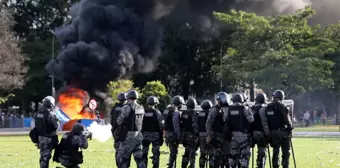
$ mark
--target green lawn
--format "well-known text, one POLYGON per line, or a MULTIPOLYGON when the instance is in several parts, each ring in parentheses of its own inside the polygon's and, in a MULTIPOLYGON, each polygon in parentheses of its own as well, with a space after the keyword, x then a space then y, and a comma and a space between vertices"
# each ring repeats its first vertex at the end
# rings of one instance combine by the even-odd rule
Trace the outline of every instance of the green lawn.
POLYGON ((303 127, 296 127, 295 126, 294 131, 299 132, 303 132, 307 131, 312 132, 340 132, 339 125, 329 125, 325 126, 319 125, 315 125, 317 126, 303 127))
MULTIPOLYGON (((322 138, 297 138, 293 140, 298 168, 317 168, 321 167, 326 168, 331 168, 340 167, 340 138, 330 138, 326 139, 322 138)), ((38 167, 39 153, 35 146, 30 141, 28 137, 22 136, 9 136, 5 137, 0 137, 0 168, 17 168, 21 167, 26 168, 34 168, 38 167)), ((101 143, 92 140, 90 143, 89 149, 84 151, 84 163, 81 167, 88 168, 110 168, 114 167, 114 151, 112 148, 112 141, 101 143)), ((165 167, 167 163, 168 154, 164 154, 169 150, 165 147, 162 148, 161 163, 161 167, 165 167)), ((183 149, 181 147, 179 156, 183 155, 183 149)), ((181 157, 178 157, 178 166, 179 168, 181 157)), ((55 167, 59 164, 52 163, 51 167, 55 167)), ((291 167, 293 167, 293 162, 291 162, 291 167)), ((131 167, 135 167, 134 162, 131 167)))

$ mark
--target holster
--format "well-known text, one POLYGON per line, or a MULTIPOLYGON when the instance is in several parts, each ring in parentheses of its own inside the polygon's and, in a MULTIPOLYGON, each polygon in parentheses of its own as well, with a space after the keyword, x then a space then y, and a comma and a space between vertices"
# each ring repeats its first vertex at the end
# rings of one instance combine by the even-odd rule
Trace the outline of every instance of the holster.
POLYGON ((37 128, 34 128, 30 131, 29 136, 32 142, 36 144, 39 143, 38 133, 36 129, 37 128))
POLYGON ((57 146, 59 142, 58 137, 57 135, 53 135, 49 137, 52 139, 52 140, 49 147, 53 149, 55 149, 57 146))

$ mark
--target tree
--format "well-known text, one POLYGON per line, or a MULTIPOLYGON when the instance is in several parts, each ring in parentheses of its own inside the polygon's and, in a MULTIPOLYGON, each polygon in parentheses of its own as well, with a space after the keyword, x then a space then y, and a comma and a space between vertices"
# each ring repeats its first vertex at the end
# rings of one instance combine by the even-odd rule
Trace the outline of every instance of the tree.
POLYGON ((2 104, 8 101, 9 98, 15 96, 14 94, 8 94, 8 95, 4 97, 0 97, 0 104, 2 104))
POLYGON ((254 13, 250 13, 232 10, 229 14, 219 13, 215 13, 215 17, 226 24, 234 30, 231 36, 231 40, 228 57, 224 57, 224 67, 227 72, 235 74, 238 78, 240 83, 246 87, 254 78, 256 83, 262 90, 272 91, 276 89, 283 89, 288 95, 292 94, 296 94, 310 90, 314 90, 326 87, 330 87, 334 84, 331 75, 332 61, 325 60, 324 56, 333 52, 337 46, 332 40, 322 37, 319 26, 311 27, 308 23, 308 19, 316 12, 307 6, 304 10, 298 10, 295 14, 289 15, 282 15, 275 18, 258 16, 254 13))
POLYGON ((142 96, 140 100, 141 103, 145 105, 146 105, 146 101, 149 96, 155 96, 159 99, 160 103, 159 107, 162 109, 166 109, 165 108, 170 102, 168 93, 165 86, 159 81, 149 81, 151 82, 147 82, 147 83, 141 91, 142 92, 142 96))
POLYGON ((108 93, 111 97, 113 101, 113 105, 114 104, 118 102, 117 97, 117 95, 122 92, 126 92, 132 89, 133 89, 137 90, 140 94, 140 96, 142 96, 140 90, 139 92, 139 88, 134 88, 134 84, 133 81, 129 80, 120 80, 116 81, 111 81, 108 85, 108 93))
POLYGON ((5 94, 10 91, 22 87, 24 83, 24 76, 27 70, 24 64, 25 59, 21 53, 18 45, 19 41, 14 35, 14 34, 11 30, 11 28, 14 24, 11 11, 0 3, 0 61, 1 59, 0 66, 0 96, 5 94))
POLYGON ((169 25, 165 27, 163 35, 163 56, 159 59, 159 63, 157 71, 153 72, 151 77, 147 80, 160 80, 168 89, 168 91, 171 96, 178 95, 182 95, 185 99, 192 95, 198 97, 203 97, 219 89, 215 74, 211 69, 213 62, 218 61, 219 55, 219 44, 215 45, 215 41, 211 39, 206 40, 201 38, 203 35, 198 31, 194 29, 189 25, 169 25))
MULTIPOLYGON (((14 103, 18 102, 23 105, 26 110, 30 109, 30 101, 38 102, 47 95, 51 95, 51 79, 45 70, 45 66, 51 58, 52 52, 52 31, 63 24, 69 18, 68 13, 69 9, 73 3, 77 2, 77 0, 53 1, 32 0, 28 1, 19 1, 5 0, 1 2, 13 11, 12 16, 16 23, 13 25, 13 29, 21 40, 20 46, 22 53, 24 53, 27 58, 25 64, 30 67, 25 77, 27 80, 22 89, 15 91, 16 97, 9 102, 14 103)), ((54 85, 58 88, 62 83, 56 80, 54 85)), ((56 51, 58 48, 58 44, 56 39, 55 42, 56 44, 54 48, 56 51)))

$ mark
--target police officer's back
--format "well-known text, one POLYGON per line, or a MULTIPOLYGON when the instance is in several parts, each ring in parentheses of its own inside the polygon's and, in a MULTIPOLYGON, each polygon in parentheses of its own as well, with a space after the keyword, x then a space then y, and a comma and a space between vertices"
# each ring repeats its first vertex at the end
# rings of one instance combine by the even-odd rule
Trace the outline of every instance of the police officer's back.
POLYGON ((251 125, 252 141, 252 147, 254 148, 256 143, 257 147, 257 167, 259 168, 263 168, 265 167, 266 157, 266 150, 268 142, 268 138, 269 132, 265 133, 264 131, 264 127, 268 128, 267 127, 267 121, 265 117, 266 105, 267 97, 265 93, 258 93, 255 98, 255 105, 251 107, 252 111, 254 115, 254 121, 251 125))
POLYGON ((49 160, 51 159, 51 155, 52 151, 58 143, 58 138, 56 134, 56 132, 59 126, 59 124, 55 114, 54 115, 53 110, 55 106, 55 100, 52 96, 48 96, 43 99, 43 108, 39 110, 35 117, 35 128, 38 135, 39 146, 38 144, 38 146, 40 150, 40 167, 43 168, 47 168, 49 165, 49 160))
POLYGON ((141 132, 143 123, 143 119, 145 111, 143 107, 136 102, 139 97, 139 93, 135 90, 130 90, 127 94, 128 101, 122 108, 121 114, 117 117, 117 125, 122 128, 118 139, 123 142, 120 144, 118 157, 120 162, 119 165, 123 168, 128 167, 130 159, 131 154, 133 154, 138 168, 144 168, 145 166, 143 161, 142 150, 142 145, 143 137, 141 132))
POLYGON ((88 138, 91 138, 92 134, 86 131, 83 125, 79 123, 76 123, 72 129, 72 131, 64 134, 58 147, 56 154, 58 154, 57 158, 60 163, 64 166, 68 168, 76 168, 80 166, 78 165, 83 163, 83 156, 82 151, 79 151, 79 149, 87 149, 88 147, 88 138))
POLYGON ((204 168, 206 165, 207 159, 207 155, 209 155, 210 159, 209 159, 211 162, 209 163, 210 167, 213 167, 212 162, 212 150, 211 149, 206 142, 207 134, 206 127, 206 123, 209 113, 210 108, 213 106, 211 101, 209 100, 204 100, 201 104, 202 111, 199 112, 198 122, 199 124, 199 141, 200 153, 199 166, 200 168, 204 168))
POLYGON ((152 144, 152 151, 153 155, 152 160, 153 166, 154 168, 158 168, 159 167, 160 147, 163 143, 163 127, 164 129, 163 118, 161 112, 156 109, 156 105, 159 103, 158 98, 154 96, 151 96, 147 98, 147 101, 148 107, 145 111, 143 122, 142 132, 144 137, 143 142, 143 159, 147 167, 148 159, 148 153, 150 144, 152 144))
POLYGON ((230 144, 231 151, 230 166, 235 168, 238 163, 240 166, 242 168, 248 167, 249 160, 250 156, 250 142, 249 144, 250 139, 249 128, 250 124, 254 121, 253 115, 249 107, 244 105, 243 95, 239 93, 234 94, 232 99, 233 103, 228 109, 227 118, 227 124, 232 136, 230 144))
POLYGON ((194 110, 197 104, 196 100, 193 98, 189 98, 186 103, 187 109, 182 113, 181 120, 182 120, 184 137, 183 141, 183 145, 185 148, 185 150, 182 161, 182 167, 187 167, 187 166, 190 160, 190 167, 194 167, 195 163, 195 156, 197 148, 198 142, 198 115, 197 111, 194 110))
POLYGON ((270 130, 277 130, 286 131, 289 133, 291 133, 292 127, 291 117, 290 117, 288 108, 282 103, 282 100, 284 100, 284 93, 282 90, 278 90, 273 93, 273 101, 267 105, 266 114, 268 121, 268 125, 270 130))
POLYGON ((270 144, 273 148, 273 166, 274 168, 278 168, 279 166, 279 154, 280 148, 281 146, 282 156, 282 161, 281 165, 285 168, 289 168, 290 145, 290 138, 292 134, 293 127, 292 126, 291 118, 289 114, 288 108, 282 103, 282 100, 284 100, 284 92, 281 90, 276 90, 273 94, 273 101, 267 105, 266 112, 266 116, 268 123, 269 130, 267 129, 266 128, 265 132, 270 132, 270 144))
POLYGON ((180 114, 179 110, 184 103, 185 103, 183 97, 181 96, 174 96, 172 100, 171 106, 166 109, 163 114, 164 115, 165 127, 165 138, 170 150, 169 162, 168 163, 168 168, 172 168, 176 162, 177 155, 180 136, 180 114))

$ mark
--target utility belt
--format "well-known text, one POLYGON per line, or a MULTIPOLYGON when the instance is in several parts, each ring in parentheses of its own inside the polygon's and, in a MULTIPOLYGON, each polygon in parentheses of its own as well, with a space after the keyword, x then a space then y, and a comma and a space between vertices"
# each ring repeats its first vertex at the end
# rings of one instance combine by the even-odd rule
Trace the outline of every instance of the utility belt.
POLYGON ((208 136, 208 133, 206 132, 199 132, 199 136, 208 136))
POLYGON ((273 129, 270 131, 284 131, 284 132, 288 129, 284 128, 279 128, 277 129, 273 129))

